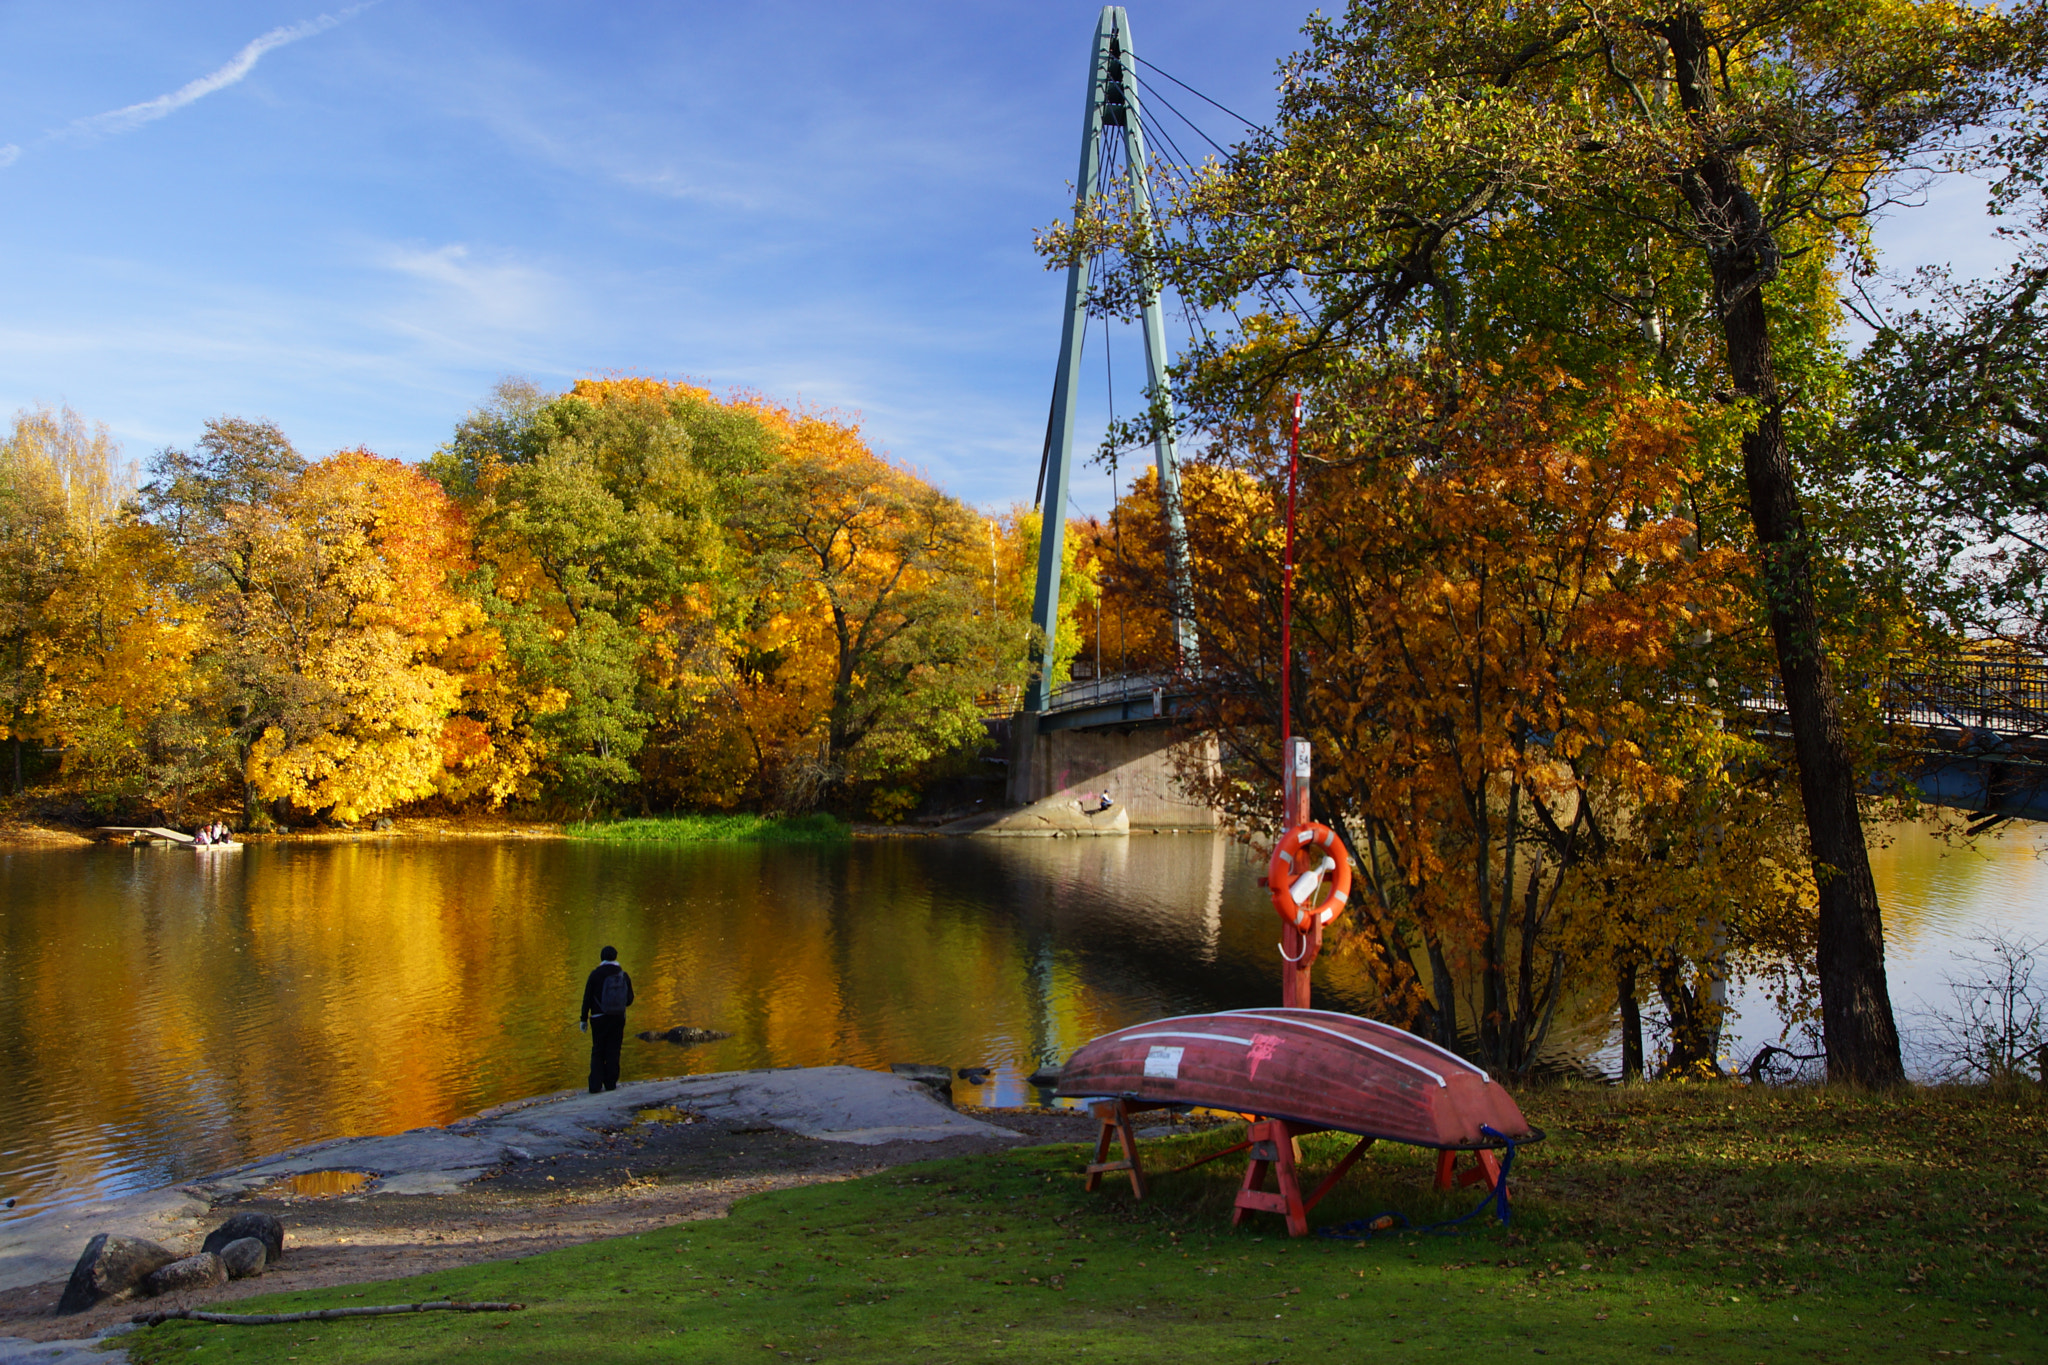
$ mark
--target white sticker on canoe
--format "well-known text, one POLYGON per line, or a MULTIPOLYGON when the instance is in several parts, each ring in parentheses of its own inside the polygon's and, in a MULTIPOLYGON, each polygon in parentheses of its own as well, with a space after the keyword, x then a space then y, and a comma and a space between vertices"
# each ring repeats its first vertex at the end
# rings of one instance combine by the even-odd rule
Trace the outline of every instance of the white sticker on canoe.
POLYGON ((1177 1079, 1184 1048, 1154 1045, 1149 1049, 1144 1068, 1144 1076, 1148 1078, 1177 1079))

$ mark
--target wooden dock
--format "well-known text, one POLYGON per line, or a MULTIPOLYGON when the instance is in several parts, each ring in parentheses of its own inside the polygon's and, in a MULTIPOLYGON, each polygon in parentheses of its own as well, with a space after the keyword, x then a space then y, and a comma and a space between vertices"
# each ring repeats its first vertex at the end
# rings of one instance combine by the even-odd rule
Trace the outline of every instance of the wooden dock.
POLYGON ((158 827, 104 826, 99 828, 100 833, 110 837, 123 835, 138 836, 176 844, 195 844, 194 836, 167 828, 158 827))

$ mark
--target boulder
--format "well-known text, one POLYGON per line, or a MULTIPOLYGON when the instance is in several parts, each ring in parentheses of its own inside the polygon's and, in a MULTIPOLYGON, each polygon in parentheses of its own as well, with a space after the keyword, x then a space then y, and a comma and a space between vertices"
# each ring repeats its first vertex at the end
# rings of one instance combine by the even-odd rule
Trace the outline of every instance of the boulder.
POLYGON ((264 1243, 255 1237, 245 1237, 226 1244, 219 1253, 230 1279, 245 1279, 262 1275, 267 1266, 268 1256, 264 1243))
POLYGON ((201 1251, 218 1254, 230 1243, 246 1238, 254 1238, 264 1245, 267 1263, 274 1263, 282 1256, 285 1233, 284 1225, 275 1217, 263 1212, 244 1211, 234 1214, 204 1239, 201 1251))
POLYGON ((56 1310, 61 1315, 82 1312, 103 1301, 132 1293, 150 1274, 178 1259, 175 1254, 150 1241, 111 1234, 98 1234, 89 1241, 74 1268, 56 1310))
POLYGON ((202 1252, 162 1266, 141 1282, 141 1292, 148 1296, 199 1291, 222 1287, 229 1282, 229 1272, 221 1256, 211 1252, 202 1252))
POLYGON ((895 1063, 890 1066, 891 1072, 900 1077, 914 1081, 928 1088, 936 1099, 950 1107, 954 1102, 951 1088, 952 1072, 950 1067, 932 1064, 895 1063))

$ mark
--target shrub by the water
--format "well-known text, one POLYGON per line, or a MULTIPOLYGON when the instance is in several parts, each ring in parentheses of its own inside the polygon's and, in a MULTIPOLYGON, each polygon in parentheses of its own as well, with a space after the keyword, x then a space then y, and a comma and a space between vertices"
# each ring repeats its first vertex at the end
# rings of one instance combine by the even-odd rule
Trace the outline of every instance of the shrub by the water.
POLYGON ((850 839, 850 829, 845 823, 826 813, 784 817, 747 814, 680 814, 667 816, 578 823, 568 826, 565 832, 570 838, 618 842, 690 843, 699 842, 838 843, 850 839))

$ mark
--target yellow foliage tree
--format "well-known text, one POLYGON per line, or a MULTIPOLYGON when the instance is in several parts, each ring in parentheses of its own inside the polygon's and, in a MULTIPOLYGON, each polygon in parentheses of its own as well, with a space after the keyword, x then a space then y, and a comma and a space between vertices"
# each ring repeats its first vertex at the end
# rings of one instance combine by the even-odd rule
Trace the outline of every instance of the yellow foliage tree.
POLYGON ((452 645, 483 625, 479 607, 451 590, 451 574, 461 571, 466 543, 458 512, 437 483, 409 466, 355 449, 310 466, 291 486, 254 542, 250 590, 225 596, 218 605, 245 653, 258 654, 283 705, 253 746, 248 776, 263 797, 351 821, 436 793, 448 754, 447 719, 463 699, 462 680, 442 665, 452 645))

